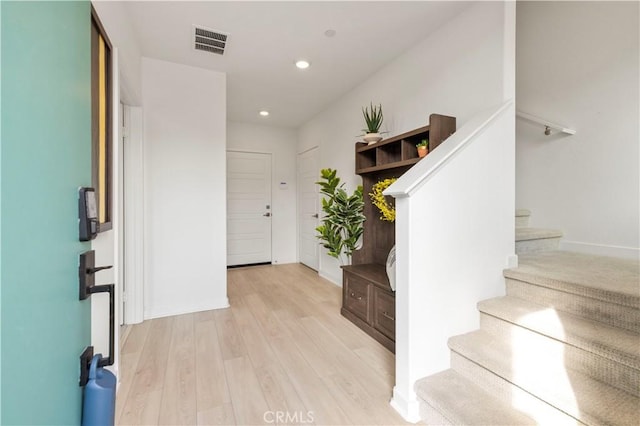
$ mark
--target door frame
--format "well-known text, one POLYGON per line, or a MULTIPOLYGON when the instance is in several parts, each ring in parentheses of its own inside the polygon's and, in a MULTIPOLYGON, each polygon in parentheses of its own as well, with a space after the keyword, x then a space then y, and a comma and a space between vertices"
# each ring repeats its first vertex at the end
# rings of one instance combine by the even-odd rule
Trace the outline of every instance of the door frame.
MULTIPOLYGON (((270 155, 271 180, 269 183, 271 203, 271 213, 273 216, 273 193, 274 159, 274 152, 246 149, 226 149, 225 153, 226 159, 228 159, 227 154, 230 153, 261 154, 270 155)), ((274 254, 273 245, 274 238, 273 237, 273 219, 269 222, 270 224, 270 232, 271 236, 270 241, 270 259, 271 257, 270 263, 273 264, 273 258, 274 254)), ((226 184, 226 180, 228 180, 228 167, 226 168, 225 185, 225 196, 228 197, 228 195, 226 184)), ((225 221, 229 222, 228 221, 228 211, 225 211, 225 221)), ((224 236, 228 242, 228 234, 224 236)), ((228 204, 228 198, 227 199, 228 204)))
MULTIPOLYGON (((316 149, 316 158, 319 160, 320 149, 318 145, 312 147, 297 153, 296 160, 296 185, 297 189, 296 198, 296 211, 297 233, 297 259, 298 263, 301 263, 300 249, 302 245, 300 240, 301 236, 300 227, 301 229, 300 212, 300 195, 301 187, 300 183, 299 162, 300 156, 316 149)), ((315 224, 318 226, 320 219, 320 197, 318 191, 318 197, 316 201, 316 210, 318 210, 318 217, 315 224)), ((317 264, 318 266, 316 272, 320 272, 320 264, 321 252, 318 248, 317 255, 317 264)))
POLYGON ((123 244, 124 249, 123 264, 123 273, 124 291, 122 295, 121 305, 124 304, 124 324, 135 324, 144 321, 144 289, 146 285, 144 232, 145 228, 144 203, 145 190, 144 180, 145 170, 144 166, 143 109, 125 104, 123 112, 124 121, 123 136, 124 134, 123 161, 124 177, 123 181, 124 203, 123 244))

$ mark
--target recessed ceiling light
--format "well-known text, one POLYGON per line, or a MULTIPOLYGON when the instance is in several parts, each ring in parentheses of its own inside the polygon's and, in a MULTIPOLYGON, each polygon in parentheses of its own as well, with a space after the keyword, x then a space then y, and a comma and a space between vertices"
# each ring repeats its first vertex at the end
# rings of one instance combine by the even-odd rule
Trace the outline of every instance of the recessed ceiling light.
POLYGON ((310 63, 308 61, 304 60, 298 60, 295 64, 297 68, 301 69, 305 69, 309 67, 310 65, 310 63))
POLYGON ((334 37, 336 35, 336 31, 332 29, 329 29, 324 32, 324 33, 326 37, 334 37))
POLYGON ((259 116, 260 115, 264 117, 269 116, 269 112, 265 110, 263 110, 259 112, 259 116))

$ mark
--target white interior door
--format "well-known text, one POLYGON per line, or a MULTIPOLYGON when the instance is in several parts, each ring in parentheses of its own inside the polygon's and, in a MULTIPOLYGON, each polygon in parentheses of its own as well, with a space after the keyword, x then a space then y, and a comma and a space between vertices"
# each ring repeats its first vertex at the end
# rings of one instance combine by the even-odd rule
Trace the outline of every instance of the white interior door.
POLYGON ((299 251, 300 262, 315 270, 318 270, 319 264, 319 241, 316 236, 317 232, 319 207, 318 186, 315 182, 319 180, 320 172, 318 168, 318 148, 314 148, 298 155, 298 212, 299 234, 299 251))
POLYGON ((271 154, 235 152, 229 151, 227 155, 227 265, 231 266, 271 262, 271 219, 272 215, 271 204, 271 154))

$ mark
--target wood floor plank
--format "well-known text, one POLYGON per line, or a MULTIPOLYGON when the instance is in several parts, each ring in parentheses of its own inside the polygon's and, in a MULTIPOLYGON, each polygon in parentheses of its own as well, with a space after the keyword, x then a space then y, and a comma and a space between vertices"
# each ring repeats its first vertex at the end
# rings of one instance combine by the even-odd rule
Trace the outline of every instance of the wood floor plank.
POLYGON ((132 329, 132 325, 122 324, 124 325, 120 325, 118 334, 119 340, 119 344, 120 352, 121 352, 132 329))
POLYGON ((275 362, 275 358, 269 345, 265 337, 248 307, 243 298, 236 300, 233 306, 232 312, 238 332, 242 337, 244 346, 247 354, 251 360, 254 368, 258 369, 275 362))
POLYGON ((206 321, 215 321, 215 312, 214 310, 210 310, 208 311, 202 311, 194 313, 194 323, 196 323, 206 321))
POLYGON ((164 382, 162 400, 158 423, 166 425, 196 425, 196 397, 195 356, 195 344, 193 314, 188 314, 175 317, 164 382))
POLYGON ((246 356, 246 349, 232 313, 231 309, 221 309, 214 312, 216 328, 221 343, 220 346, 224 361, 225 360, 246 356))
MULTIPOLYGON (((340 305, 336 306, 336 303, 322 302, 316 306, 317 308, 314 316, 320 320, 334 335, 339 338, 344 345, 351 349, 354 349, 371 346, 371 337, 340 314, 340 305)), ((382 345, 379 346, 384 349, 382 345)))
POLYGON ((312 340, 318 343, 317 345, 323 356, 330 359, 336 367, 336 372, 345 375, 353 375, 370 393, 375 392, 377 396, 390 399, 393 383, 385 383, 379 375, 371 374, 370 368, 361 361, 359 357, 345 346, 314 317, 308 317, 300 320, 301 325, 307 332, 312 340))
POLYGON ((120 384, 117 388, 116 406, 114 419, 120 419, 124 410, 124 401, 126 401, 130 392, 135 376, 137 365, 141 352, 136 353, 121 354, 119 360, 119 380, 120 384))
POLYGON ((134 426, 143 425, 158 425, 158 420, 162 397, 162 390, 156 390, 145 394, 135 393, 131 393, 127 399, 127 403, 118 423, 120 425, 134 426))
POLYGON ((380 375, 383 381, 391 386, 395 385, 395 356, 381 345, 375 346, 370 345, 353 350, 354 353, 363 361, 368 365, 371 370, 380 375))
POLYGON ((123 407, 120 419, 120 424, 157 424, 168 357, 168 350, 170 346, 174 317, 150 320, 148 325, 150 329, 136 368, 135 376, 123 407))
POLYGON ((322 425, 340 425, 353 424, 341 408, 331 392, 322 380, 317 374, 291 339, 285 337, 274 339, 274 349, 282 364, 287 366, 287 371, 292 382, 309 413, 311 413, 315 423, 322 425))
POLYGON ((127 338, 122 347, 121 354, 137 353, 141 352, 145 343, 150 329, 151 321, 145 321, 141 323, 134 326, 129 326, 129 330, 127 338))
POLYGON ((230 392, 232 398, 234 415, 237 424, 250 425, 264 424, 265 413, 270 411, 269 407, 265 399, 254 371, 248 358, 243 356, 238 358, 230 359, 224 361, 230 392))
POLYGON ((273 309, 265 303, 265 299, 262 294, 252 294, 244 297, 244 300, 261 327, 262 331, 267 339, 281 336, 283 331, 279 325, 277 319, 273 313, 274 309, 273 309))
MULTIPOLYGON (((230 405, 231 401, 226 380, 223 358, 216 327, 214 320, 200 321, 195 322, 196 370, 196 404, 198 413, 205 413, 211 410, 230 405)), ((213 413, 213 418, 217 418, 218 414, 213 413)), ((209 414, 202 414, 208 419, 209 414)))
POLYGON ((323 377, 323 380, 334 396, 339 405, 349 418, 352 424, 363 425, 371 425, 376 424, 376 417, 372 406, 370 402, 367 398, 368 396, 357 381, 345 377, 341 374, 333 374, 323 377))
POLYGON ((228 403, 220 406, 211 408, 203 411, 198 411, 197 418, 197 425, 236 425, 232 404, 228 403))
POLYGON ((132 337, 131 341, 127 338, 122 347, 119 360, 119 385, 117 388, 117 392, 115 416, 116 421, 121 417, 124 410, 124 401, 126 401, 133 384, 139 360, 150 329, 150 321, 146 321, 136 326, 128 326, 128 335, 132 337))
POLYGON ((235 302, 233 313, 238 327, 243 337, 246 349, 268 405, 272 411, 292 412, 306 410, 296 391, 286 375, 266 338, 264 333, 242 297, 235 302))
POLYGON ((292 313, 285 311, 276 311, 274 313, 281 322, 289 334, 289 338, 292 340, 309 364, 313 369, 318 377, 329 375, 336 373, 336 367, 333 358, 326 356, 323 350, 318 346, 316 341, 309 336, 300 323, 300 319, 295 317, 292 313))
POLYGON ((132 326, 128 337, 122 346, 120 388, 117 396, 118 424, 151 425, 163 423, 182 424, 223 424, 227 425, 290 424, 346 425, 351 424, 406 424, 388 404, 394 382, 395 356, 340 315, 341 290, 302 265, 259 266, 228 271, 228 291, 231 308, 152 320, 132 326))

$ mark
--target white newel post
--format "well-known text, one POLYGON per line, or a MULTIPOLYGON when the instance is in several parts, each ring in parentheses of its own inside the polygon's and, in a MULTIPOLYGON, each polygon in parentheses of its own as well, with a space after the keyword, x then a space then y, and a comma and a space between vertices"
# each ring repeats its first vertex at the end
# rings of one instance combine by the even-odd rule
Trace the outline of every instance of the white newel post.
POLYGON ((396 350, 395 354, 396 370, 396 384, 394 388, 391 404, 406 420, 416 422, 420 420, 419 413, 419 404, 413 387, 414 383, 409 379, 413 376, 411 372, 413 365, 411 358, 411 351, 409 346, 410 340, 409 336, 411 327, 412 306, 410 304, 411 296, 410 291, 411 287, 409 269, 410 271, 410 248, 412 235, 409 231, 411 220, 410 198, 396 198, 396 350))

